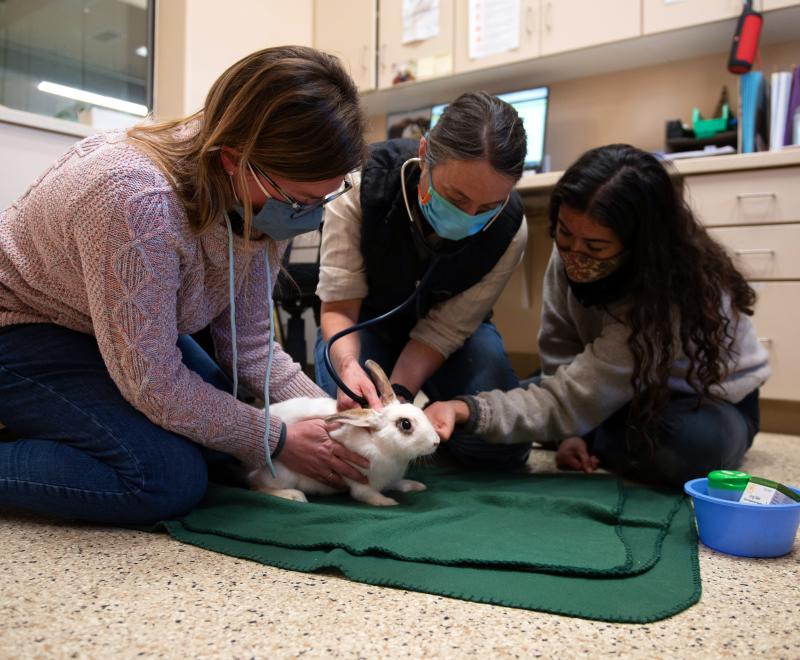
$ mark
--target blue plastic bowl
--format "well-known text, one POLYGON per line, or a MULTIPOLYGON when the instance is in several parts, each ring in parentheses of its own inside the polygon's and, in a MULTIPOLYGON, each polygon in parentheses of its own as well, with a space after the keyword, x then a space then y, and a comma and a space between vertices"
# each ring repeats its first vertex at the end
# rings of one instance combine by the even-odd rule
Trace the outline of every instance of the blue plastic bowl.
POLYGON ((789 504, 762 505, 734 502, 710 496, 707 491, 707 478, 696 478, 685 483, 684 490, 693 500, 700 540, 707 546, 724 553, 747 557, 775 557, 785 555, 791 551, 800 521, 800 502, 789 504))

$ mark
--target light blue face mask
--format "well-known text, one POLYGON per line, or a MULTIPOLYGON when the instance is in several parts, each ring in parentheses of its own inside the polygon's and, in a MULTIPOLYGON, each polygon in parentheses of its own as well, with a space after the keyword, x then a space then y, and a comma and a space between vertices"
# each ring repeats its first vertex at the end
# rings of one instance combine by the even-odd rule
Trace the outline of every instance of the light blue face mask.
MULTIPOLYGON (((426 194, 422 195, 420 190, 418 196, 418 205, 423 215, 437 235, 445 239, 457 241, 476 234, 485 229, 500 215, 506 204, 507 200, 493 209, 476 215, 466 213, 440 195, 434 188, 431 169, 429 188, 426 194)), ((411 214, 406 194, 404 171, 407 164, 414 161, 421 162, 417 158, 406 161, 401 169, 401 182, 408 213, 411 214)))
MULTIPOLYGON (((253 214, 252 227, 278 241, 288 240, 298 235, 319 229, 323 216, 323 206, 321 205, 306 210, 296 211, 292 204, 274 199, 266 190, 261 183, 259 178, 248 164, 251 174, 262 192, 267 198, 259 211, 253 214)), ((245 214, 239 205, 237 210, 243 218, 245 214)))

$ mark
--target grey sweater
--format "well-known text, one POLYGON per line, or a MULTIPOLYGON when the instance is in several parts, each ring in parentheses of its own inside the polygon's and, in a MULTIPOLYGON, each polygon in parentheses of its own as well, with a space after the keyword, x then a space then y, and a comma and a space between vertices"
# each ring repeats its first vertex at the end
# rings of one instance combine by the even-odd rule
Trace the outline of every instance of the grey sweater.
MULTIPOLYGON (((633 398, 631 379, 635 359, 627 346, 630 329, 619 320, 626 304, 624 300, 610 307, 609 311, 581 305, 571 293, 559 254, 554 248, 544 278, 542 321, 539 336, 539 345, 543 376, 541 385, 504 392, 497 390, 463 398, 469 405, 470 417, 465 430, 479 434, 491 442, 506 443, 538 441, 557 443, 567 437, 585 434, 597 427, 608 417, 633 398)), ((736 327, 734 349, 728 357, 729 375, 723 383, 712 388, 712 392, 723 399, 735 403, 763 384, 770 375, 766 350, 758 341, 749 317, 740 314, 736 327)), ((687 380, 688 360, 681 350, 672 367, 668 388, 674 391, 694 393, 687 380)))

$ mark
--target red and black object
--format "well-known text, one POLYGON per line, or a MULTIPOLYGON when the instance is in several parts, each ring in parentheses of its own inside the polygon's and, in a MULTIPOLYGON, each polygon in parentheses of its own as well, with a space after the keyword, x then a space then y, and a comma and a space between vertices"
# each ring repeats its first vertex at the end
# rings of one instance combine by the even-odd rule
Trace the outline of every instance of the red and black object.
POLYGON ((750 71, 757 55, 763 20, 763 15, 752 8, 752 0, 748 0, 745 4, 743 11, 739 18, 733 40, 727 69, 733 74, 744 74, 750 71))

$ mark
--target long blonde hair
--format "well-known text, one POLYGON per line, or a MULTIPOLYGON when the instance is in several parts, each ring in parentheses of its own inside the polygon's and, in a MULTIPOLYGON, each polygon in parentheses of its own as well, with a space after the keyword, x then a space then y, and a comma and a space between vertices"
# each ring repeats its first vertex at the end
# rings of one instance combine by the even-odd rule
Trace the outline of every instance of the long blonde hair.
POLYGON ((359 103, 357 88, 336 57, 308 47, 281 46, 252 53, 229 67, 212 85, 202 110, 188 117, 169 121, 139 124, 128 131, 128 139, 152 158, 168 177, 182 202, 190 225, 199 233, 207 231, 236 200, 230 177, 223 169, 219 149, 227 146, 242 153, 236 175, 243 197, 240 201, 244 210, 244 235, 249 236, 252 219, 252 206, 245 179, 247 164, 251 163, 280 177, 298 181, 319 181, 342 176, 360 166, 365 153, 364 133, 365 119, 359 103))

